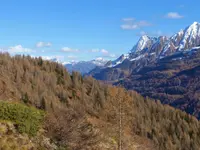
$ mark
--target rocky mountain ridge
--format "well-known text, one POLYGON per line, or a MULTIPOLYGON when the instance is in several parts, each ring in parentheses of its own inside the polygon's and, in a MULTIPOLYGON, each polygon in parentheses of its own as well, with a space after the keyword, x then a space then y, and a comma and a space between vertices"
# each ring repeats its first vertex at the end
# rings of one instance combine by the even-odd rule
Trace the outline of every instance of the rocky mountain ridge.
POLYGON ((183 30, 182 29, 178 32, 169 38, 165 36, 155 37, 150 37, 147 35, 143 35, 139 40, 135 46, 126 54, 122 54, 119 58, 113 61, 109 61, 105 66, 100 68, 101 69, 96 69, 92 70, 89 74, 100 80, 105 80, 110 81, 119 80, 126 77, 132 73, 132 71, 138 71, 143 67, 150 63, 158 61, 163 58, 167 56, 169 56, 178 52, 192 49, 197 47, 200 46, 200 25, 198 22, 194 22, 194 23, 187 27, 183 30), (121 66, 126 66, 125 68, 121 66), (98 72, 94 71, 98 70, 98 72), (115 72, 114 74, 112 73, 115 72))

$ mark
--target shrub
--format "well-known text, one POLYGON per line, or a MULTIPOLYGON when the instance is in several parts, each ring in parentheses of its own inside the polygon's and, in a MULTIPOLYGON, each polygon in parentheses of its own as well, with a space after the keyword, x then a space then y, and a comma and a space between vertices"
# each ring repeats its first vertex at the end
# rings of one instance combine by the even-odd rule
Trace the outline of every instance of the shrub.
POLYGON ((39 128, 43 121, 44 117, 44 112, 33 107, 29 107, 19 103, 12 103, 8 102, 0 101, 0 119, 5 120, 12 121, 16 126, 17 130, 21 133, 27 133, 27 134, 32 136, 36 135, 36 134, 39 129, 39 128))

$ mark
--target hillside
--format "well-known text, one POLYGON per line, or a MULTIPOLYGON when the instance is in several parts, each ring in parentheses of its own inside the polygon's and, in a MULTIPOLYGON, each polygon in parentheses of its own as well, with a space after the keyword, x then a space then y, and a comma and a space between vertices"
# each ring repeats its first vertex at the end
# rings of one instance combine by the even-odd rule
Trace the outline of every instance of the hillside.
POLYGON ((45 136, 41 127, 42 127, 42 123, 44 119, 44 112, 35 108, 26 106, 23 104, 18 103, 14 102, 10 102, 0 101, 0 149, 3 150, 25 150, 30 149, 34 150, 43 149, 47 149, 52 150, 56 148, 55 144, 50 143, 50 139, 46 137, 45 136))
POLYGON ((148 96, 154 99, 159 99, 162 103, 167 104, 180 109, 195 116, 199 119, 200 118, 199 99, 199 72, 200 46, 200 23, 194 22, 183 30, 181 30, 170 37, 161 36, 156 38, 157 37, 151 37, 147 35, 143 35, 135 45, 130 51, 129 53, 121 55, 119 58, 114 61, 107 63, 107 65, 102 68, 95 68, 88 74, 99 80, 116 85, 120 85, 124 87, 129 90, 135 90, 144 96, 148 96))
MULTIPOLYGON (((71 76, 63 66, 57 63, 42 60, 41 58, 34 58, 22 56, 16 56, 12 57, 7 54, 0 54, 0 99, 6 102, 11 113, 2 113, 0 110, 0 116, 4 115, 1 119, 12 122, 17 131, 14 136, 21 136, 21 130, 18 130, 18 119, 10 119, 10 115, 18 109, 11 107, 13 102, 19 103, 26 110, 20 109, 23 112, 28 109, 40 110, 45 112, 44 120, 40 124, 36 130, 33 130, 35 134, 28 134, 33 132, 24 132, 23 136, 29 136, 26 138, 39 138, 39 134, 50 140, 49 143, 55 149, 91 150, 92 149, 96 150, 107 149, 112 150, 122 147, 122 149, 139 150, 174 150, 178 149, 185 150, 198 150, 200 145, 200 124, 197 119, 179 110, 173 108, 167 105, 163 105, 158 101, 150 100, 148 97, 144 98, 134 91, 128 91, 122 88, 103 84, 90 77, 82 77, 79 73, 73 72, 71 76), (40 133, 41 129, 44 132, 40 133)), ((33 121, 35 117, 31 116, 24 119, 26 120, 33 121)), ((42 145, 36 143, 44 149, 50 149, 42 145)), ((3 137, 9 137, 6 133, 3 137)), ((24 126, 29 125, 28 121, 24 126)))
POLYGON ((199 119, 200 118, 199 99, 200 92, 199 89, 200 81, 199 79, 200 49, 195 49, 190 51, 184 52, 180 52, 170 56, 166 57, 155 63, 152 63, 143 68, 138 72, 134 72, 127 78, 116 83, 124 86, 125 88, 135 90, 142 94, 144 96, 149 96, 149 97, 161 100, 161 102, 165 104, 169 104, 175 107, 183 110, 195 116, 199 119))

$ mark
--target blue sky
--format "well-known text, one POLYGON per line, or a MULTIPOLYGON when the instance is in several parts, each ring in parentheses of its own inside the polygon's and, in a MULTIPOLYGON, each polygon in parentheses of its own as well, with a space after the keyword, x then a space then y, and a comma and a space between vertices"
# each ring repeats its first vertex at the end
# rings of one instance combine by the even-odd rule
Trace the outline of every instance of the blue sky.
POLYGON ((42 56, 45 58, 52 58, 56 57, 62 61, 83 60, 89 60, 98 57, 102 57, 108 59, 113 59, 123 53, 127 53, 135 44, 141 35, 146 34, 153 36, 165 35, 169 36, 191 24, 195 21, 200 22, 200 8, 199 10, 200 1, 176 0, 156 0, 152 1, 148 0, 67 0, 34 0, 30 1, 24 0, 5 0, 1 2, 0 9, 0 47, 1 51, 7 51, 13 54, 28 54, 32 56, 42 56))

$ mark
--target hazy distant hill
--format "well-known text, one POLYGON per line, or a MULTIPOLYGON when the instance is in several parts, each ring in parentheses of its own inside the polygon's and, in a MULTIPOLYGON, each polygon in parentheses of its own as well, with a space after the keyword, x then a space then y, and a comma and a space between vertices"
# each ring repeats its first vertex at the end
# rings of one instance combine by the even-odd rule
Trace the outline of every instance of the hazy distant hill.
POLYGON ((82 61, 67 63, 63 65, 67 68, 67 69, 69 72, 76 71, 80 72, 82 74, 86 74, 96 67, 98 66, 99 67, 104 66, 107 62, 107 60, 105 60, 102 58, 98 58, 90 61, 82 61))

